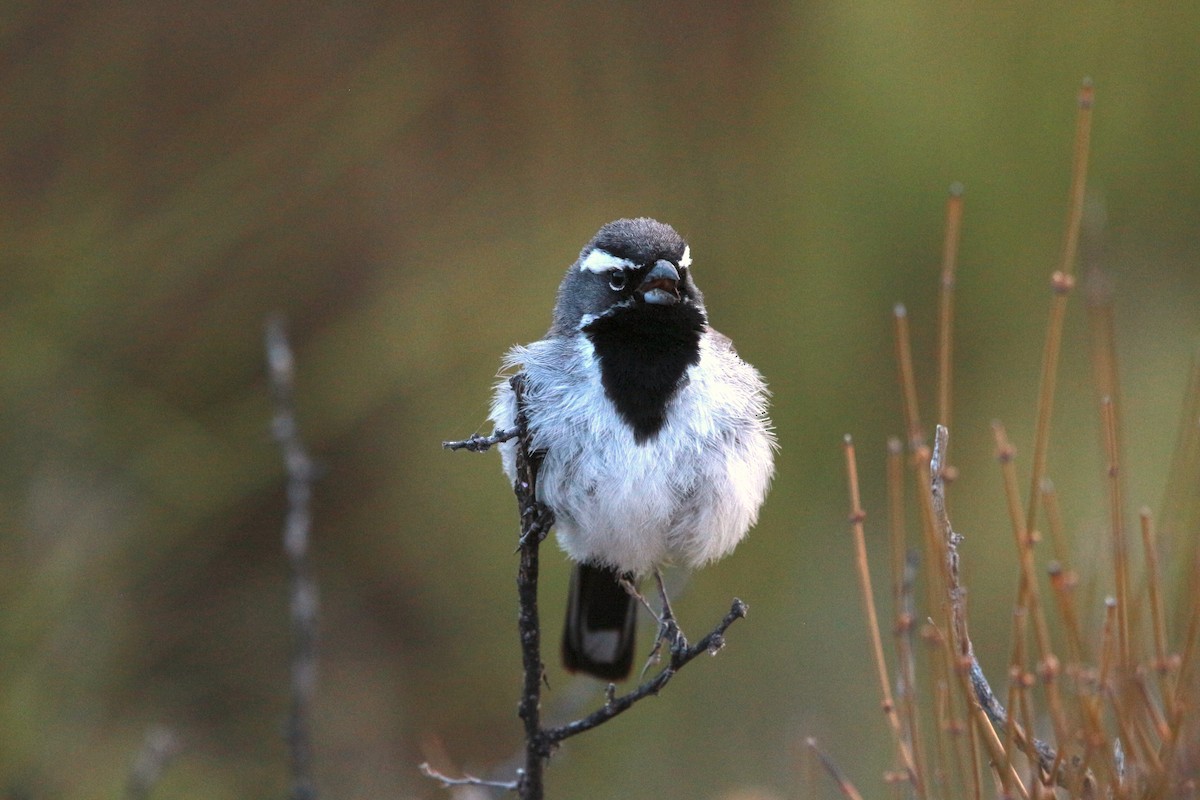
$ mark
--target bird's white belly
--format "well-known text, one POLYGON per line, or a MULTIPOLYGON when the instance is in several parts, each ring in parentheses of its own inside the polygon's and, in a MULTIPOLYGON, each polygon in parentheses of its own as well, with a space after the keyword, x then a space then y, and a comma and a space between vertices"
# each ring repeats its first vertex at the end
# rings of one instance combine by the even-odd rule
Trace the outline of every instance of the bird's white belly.
MULTIPOLYGON (((643 575, 664 562, 678 562, 691 568, 722 557, 734 548, 755 520, 770 480, 772 440, 763 420, 730 399, 740 395, 731 391, 724 372, 703 360, 714 356, 703 347, 701 364, 689 369, 688 379, 672 399, 666 422, 656 435, 639 444, 631 428, 605 394, 597 370, 588 369, 591 353, 585 339, 576 353, 578 369, 568 374, 540 368, 536 344, 519 350, 527 377, 527 410, 535 449, 546 453, 539 475, 539 498, 555 512, 558 541, 569 557, 643 575)), ((515 418, 515 401, 501 389, 492 416, 501 428, 515 418)), ((503 451, 506 471, 512 476, 513 442, 508 442, 503 451)), ((739 361, 731 367, 746 370, 759 382, 752 368, 739 361)))

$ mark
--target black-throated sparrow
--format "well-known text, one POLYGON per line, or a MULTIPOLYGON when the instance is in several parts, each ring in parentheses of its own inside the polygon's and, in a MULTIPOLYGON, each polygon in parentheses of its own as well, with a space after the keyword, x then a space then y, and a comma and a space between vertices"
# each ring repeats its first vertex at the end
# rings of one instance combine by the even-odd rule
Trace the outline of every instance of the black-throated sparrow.
MULTIPOLYGON (((539 475, 539 499, 554 511, 559 544, 577 564, 572 577, 562 649, 565 667, 611 681, 626 678, 632 665, 636 603, 620 579, 641 577, 670 561, 694 568, 729 554, 754 523, 772 477, 774 440, 767 417, 767 389, 759 372, 738 357, 729 339, 709 326, 702 296, 692 279, 690 248, 672 227, 651 219, 621 219, 605 225, 583 249, 559 286, 552 325, 544 339, 508 351, 504 366, 525 372, 524 400, 533 449, 544 454, 539 475)), ((515 425, 516 401, 508 381, 498 383, 490 417, 499 429, 515 425)), ((503 466, 510 479, 515 477, 515 441, 501 445, 503 466)))

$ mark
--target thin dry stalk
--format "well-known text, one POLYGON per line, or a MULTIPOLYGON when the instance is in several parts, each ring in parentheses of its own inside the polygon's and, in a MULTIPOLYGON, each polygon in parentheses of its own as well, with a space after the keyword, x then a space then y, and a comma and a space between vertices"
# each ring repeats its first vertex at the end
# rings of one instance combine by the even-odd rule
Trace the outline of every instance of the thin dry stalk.
MULTIPOLYGON (((1010 658, 1007 706, 1011 713, 1018 711, 1024 680, 1025 647, 1027 636, 1028 613, 1025 607, 1018 604, 1013 613, 1012 653, 1010 658)), ((1017 751, 1017 724, 1007 724, 1004 729, 1004 748, 1008 759, 1007 766, 1013 767, 1012 759, 1017 751)))
MULTIPOLYGON (((926 561, 929 565, 927 584, 931 594, 930 611, 950 629, 954 627, 956 621, 953 614, 951 593, 952 589, 946 571, 940 566, 946 564, 948 556, 947 544, 938 523, 934 502, 931 498, 928 488, 934 480, 941 482, 942 476, 932 474, 930 464, 931 450, 923 445, 913 454, 919 491, 922 527, 925 532, 926 561)), ((956 659, 947 662, 953 670, 956 659)))
POLYGON ((1046 566, 1050 582, 1067 635, 1070 665, 1067 672, 1078 671, 1087 660, 1087 651, 1074 602, 1074 592, 1078 579, 1073 571, 1064 570, 1059 562, 1055 561, 1046 566))
POLYGON ((973 800, 982 800, 982 765, 979 750, 979 735, 975 726, 967 725, 968 743, 971 759, 971 776, 972 796, 973 800))
POLYGON ((924 433, 920 422, 915 375, 912 356, 910 335, 906 307, 902 304, 896 304, 894 311, 896 356, 899 370, 899 378, 909 446, 914 451, 924 444, 924 433))
POLYGON ((855 550, 855 563, 870 636, 873 656, 880 685, 883 711, 892 730, 900 763, 908 774, 918 797, 925 797, 925 791, 922 778, 917 772, 910 749, 906 743, 901 724, 891 692, 873 595, 865 541, 864 522, 866 515, 861 505, 855 450, 851 437, 847 434, 844 438, 844 445, 851 506, 850 521, 855 550))
POLYGON ((1163 500, 1162 525, 1175 534, 1180 533, 1187 523, 1195 519, 1195 489, 1197 474, 1200 470, 1200 349, 1194 354, 1179 425, 1179 432, 1172 458, 1163 500))
MULTIPOLYGON (((1120 419, 1120 406, 1118 390, 1120 385, 1117 359, 1112 280, 1099 266, 1093 264, 1086 274, 1084 297, 1088 320, 1093 382, 1096 399, 1101 402, 1105 397, 1112 398, 1119 423, 1120 419)), ((1123 448, 1118 441, 1118 451, 1123 448)), ((1118 431, 1124 429, 1118 424, 1118 431)))
POLYGON ((907 592, 905 580, 908 551, 906 536, 905 511, 903 484, 903 445, 897 438, 891 437, 888 441, 887 466, 886 473, 889 516, 889 538, 893 587, 893 601, 897 616, 896 630, 899 642, 901 632, 911 636, 913 620, 904 616, 907 610, 906 599, 907 592))
MULTIPOLYGON (((1193 671, 1200 645, 1200 593, 1192 593, 1185 643, 1178 661, 1178 673, 1175 698, 1175 714, 1170 723, 1170 734, 1162 747, 1162 758, 1163 768, 1156 785, 1150 795, 1153 799, 1167 794, 1177 770, 1177 762, 1180 757, 1180 743, 1186 741, 1188 727, 1196 724, 1191 715, 1184 713, 1186 709, 1196 704, 1196 688, 1193 682, 1193 671)), ((1193 759, 1200 754, 1192 752, 1193 759)))
POLYGON ((950 188, 946 206, 946 220, 942 256, 941 278, 939 295, 938 352, 938 422, 951 427, 953 339, 954 306, 957 265, 963 206, 963 185, 955 182, 950 188))
POLYGON ((1055 559, 1065 566, 1069 561, 1068 557, 1064 523, 1056 489, 1052 480, 1047 477, 1042 480, 1039 491, 1046 520, 1046 525, 1055 559))
POLYGON ((1166 734, 1166 724, 1154 700, 1150 695, 1145 679, 1145 674, 1141 670, 1130 679, 1124 700, 1126 714, 1129 718, 1137 753, 1137 762, 1141 765, 1144 772, 1151 775, 1156 774, 1162 769, 1158 754, 1159 744, 1166 734))
POLYGON ((1039 673, 1044 685, 1056 739, 1056 748, 1061 750, 1069 740, 1066 716, 1059 690, 1057 678, 1060 670, 1058 657, 1054 654, 1047 621, 1042 611, 1034 564, 1032 537, 1020 514, 1020 501, 1014 462, 1015 453, 1002 424, 996 420, 993 425, 998 460, 1001 466, 1010 518, 1021 571, 1020 586, 1018 592, 1018 608, 1027 610, 1033 623, 1035 639, 1039 653, 1039 673))
MULTIPOLYGON (((949 631, 955 624, 952 608, 952 590, 947 581, 945 566, 947 559, 947 544, 935 520, 935 512, 929 489, 933 480, 931 472, 931 449, 923 444, 912 454, 925 547, 925 561, 930 567, 926 571, 926 583, 931 620, 940 620, 940 625, 949 631)), ((956 775, 966 776, 968 768, 961 746, 961 733, 972 724, 970 701, 956 702, 957 693, 950 692, 945 710, 945 723, 938 726, 936 732, 939 738, 949 736, 948 741, 937 741, 938 752, 943 757, 942 768, 946 773, 953 766, 956 775)), ((962 663, 937 630, 938 625, 932 622, 924 628, 923 636, 929 643, 939 645, 929 649, 933 675, 947 686, 962 679, 962 663)), ((945 461, 938 461, 939 471, 945 468, 945 461)), ((944 480, 945 474, 938 474, 939 483, 944 480)))
POLYGON ((1037 495, 1045 471, 1051 421, 1067 299, 1075 282, 1073 272, 1076 260, 1084 205, 1094 91, 1090 79, 1085 79, 1078 96, 1078 107, 1073 155, 1072 179, 1069 192, 1067 221, 1059 266, 1052 276, 1051 283, 1053 296, 1043 355, 1035 425, 1029 503, 1026 519, 1026 530, 1033 530, 1036 526, 1037 495))
POLYGON ((1099 755, 1098 761, 1110 784, 1117 783, 1113 765, 1105 751, 1109 738, 1105 732, 1102 720, 1102 703, 1108 692, 1116 647, 1117 605, 1115 598, 1109 597, 1105 601, 1105 619, 1101 635, 1100 663, 1095 696, 1081 697, 1084 725, 1084 753, 1081 771, 1089 769, 1095 757, 1099 755))
MULTIPOLYGON (((924 627, 923 638, 932 646, 929 651, 934 679, 949 687, 953 681, 963 679, 961 663, 932 620, 939 620, 948 630, 955 624, 951 606, 951 592, 943 566, 947 560, 947 544, 935 520, 935 512, 929 489, 933 480, 931 472, 931 449, 923 444, 913 454, 913 460, 926 557, 924 562, 931 566, 926 571, 927 607, 932 615, 931 622, 924 627)), ((937 748, 943 773, 949 772, 952 761, 956 775, 965 776, 967 767, 959 742, 961 732, 971 724, 970 701, 962 709, 953 699, 956 695, 950 692, 944 711, 946 720, 936 728, 937 748)), ((938 474, 939 483, 944 479, 944 474, 938 474)), ((939 461, 938 468, 944 468, 944 462, 939 461)))
POLYGON ((934 449, 930 454, 928 466, 920 470, 929 490, 923 494, 929 517, 940 545, 942 572, 947 585, 947 617, 951 639, 945 639, 948 660, 952 663, 972 722, 976 725, 1003 787, 1004 796, 1013 796, 1014 789, 1026 800, 1030 794, 1008 762, 1007 752, 979 701, 973 668, 978 666, 967 630, 966 591, 959 582, 959 561, 958 544, 960 537, 950 525, 950 519, 946 509, 946 486, 942 473, 949 434, 945 426, 938 425, 935 430, 934 449))
MULTIPOLYGON (((1177 437, 1159 516, 1159 530, 1170 542, 1187 543, 1187 551, 1178 553, 1177 560, 1183 567, 1178 576, 1178 594, 1186 597, 1190 587, 1200 586, 1200 538, 1193 534, 1200 525, 1200 503, 1196 489, 1200 482, 1200 349, 1194 354, 1177 437)), ((1181 628, 1187 621, 1180 620, 1181 628)))
POLYGON ((1149 726, 1155 738, 1161 741, 1166 739, 1169 734, 1169 728, 1166 715, 1152 696, 1146 675, 1146 671, 1138 669, 1133 678, 1134 683, 1137 693, 1137 698, 1145 712, 1144 723, 1149 726))
POLYGON ((793 743, 793 749, 796 755, 800 777, 800 785, 802 789, 801 797, 805 800, 818 800, 820 794, 817 787, 816 776, 818 761, 818 756, 807 743, 814 740, 808 739, 802 747, 799 742, 793 743))
POLYGON ((903 715, 905 740, 911 750, 917 775, 922 786, 928 786, 928 767, 926 763, 919 719, 913 634, 915 622, 915 606, 913 598, 916 576, 916 553, 907 548, 903 483, 903 445, 894 437, 888 443, 887 476, 889 519, 889 533, 892 561, 893 599, 896 618, 894 633, 897 658, 896 667, 896 697, 899 710, 903 715))
POLYGON ((947 668, 949 648, 941 639, 939 631, 931 622, 924 625, 922 638, 926 645, 929 657, 934 704, 933 745, 934 767, 934 782, 944 796, 953 796, 949 786, 949 774, 953 763, 958 760, 958 753, 950 753, 955 746, 953 716, 950 707, 950 675, 947 668))
POLYGON ((1146 569, 1146 577, 1149 595, 1155 658, 1153 668, 1158 679, 1160 692, 1167 717, 1174 717, 1174 691, 1169 678, 1170 671, 1167 656, 1166 629, 1157 550, 1152 514, 1149 508, 1143 508, 1140 513, 1140 526, 1146 569))
POLYGON ((1131 600, 1128 577, 1128 557, 1124 531, 1123 497, 1119 477, 1119 454, 1117 450, 1117 432, 1115 408, 1110 398, 1104 398, 1101 403, 1103 442, 1106 459, 1110 506, 1111 541, 1117 609, 1118 674, 1127 675, 1134 664, 1131 648, 1128 607, 1131 600))
MULTIPOLYGON (((1049 769, 1044 770, 1032 732, 1034 728, 1032 705, 1029 689, 1033 682, 1033 676, 1026 672, 1018 676, 1017 713, 1019 713, 1024 731, 1030 732, 1021 741, 1022 750, 1027 760, 1030 775, 1029 781, 1032 797, 1039 798, 1044 792, 1046 779, 1054 773, 1049 769)), ((1051 763, 1058 761, 1056 756, 1051 763)))
POLYGON ((832 778, 843 795, 848 800, 863 800, 862 796, 845 775, 832 760, 830 756, 820 749, 815 738, 810 737, 806 741, 807 746, 832 778))

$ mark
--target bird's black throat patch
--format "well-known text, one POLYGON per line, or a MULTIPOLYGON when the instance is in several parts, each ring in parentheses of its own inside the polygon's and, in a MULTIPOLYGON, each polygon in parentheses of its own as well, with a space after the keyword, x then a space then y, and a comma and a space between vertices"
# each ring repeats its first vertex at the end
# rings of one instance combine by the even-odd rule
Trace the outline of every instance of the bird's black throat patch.
POLYGON ((583 328, 592 343, 600 363, 602 379, 606 394, 633 431, 637 442, 641 444, 653 438, 665 424, 667 405, 681 385, 687 368, 699 362, 699 342, 706 325, 705 313, 689 303, 667 306, 638 303, 597 319, 583 328))

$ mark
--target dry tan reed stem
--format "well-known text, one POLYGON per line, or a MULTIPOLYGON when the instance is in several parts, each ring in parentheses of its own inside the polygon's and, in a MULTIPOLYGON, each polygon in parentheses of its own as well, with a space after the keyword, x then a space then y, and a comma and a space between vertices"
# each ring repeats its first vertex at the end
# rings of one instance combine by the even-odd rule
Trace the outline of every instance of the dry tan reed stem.
POLYGON ((938 347, 938 423, 951 426, 954 303, 958 254, 963 206, 963 186, 955 182, 950 188, 946 206, 946 221, 942 255, 941 278, 939 296, 938 347))
POLYGON ((911 752, 906 742, 890 688, 889 676, 884 655, 874 598, 866 549, 864 523, 866 515, 861 505, 855 450, 851 436, 847 435, 843 438, 851 506, 850 515, 851 530, 854 542, 856 570, 870 637, 881 693, 883 711, 891 728, 901 766, 906 770, 918 797, 924 797, 924 784, 916 769, 911 752))
POLYGON ((1035 530, 1038 491, 1045 473, 1051 419, 1053 407, 1067 298, 1075 283, 1073 272, 1075 265, 1084 203, 1094 91, 1090 80, 1085 79, 1079 94, 1073 157, 1072 176, 1068 200, 1067 221, 1059 267, 1051 277, 1053 296, 1042 361, 1032 456, 1031 484, 1026 522, 1026 530, 1035 530))
MULTIPOLYGON (((1194 354, 1175 445, 1162 501, 1158 528, 1167 541, 1179 548, 1177 559, 1184 567, 1176 574, 1178 594, 1185 595, 1200 584, 1200 538, 1193 533, 1200 524, 1200 504, 1197 500, 1196 486, 1200 484, 1200 349, 1194 354)), ((1187 613, 1187 608, 1180 608, 1180 612, 1187 613)), ((1182 624, 1187 624, 1185 620, 1178 620, 1182 624)))
POLYGON ((1014 460, 1015 453, 1001 422, 994 421, 993 431, 997 449, 997 458, 1001 467, 1008 509, 1020 566, 1021 576, 1018 592, 1018 609, 1026 609, 1032 622, 1039 658, 1039 673, 1044 686, 1056 740, 1055 747, 1059 751, 1069 743, 1068 725, 1057 679, 1060 669, 1058 658, 1054 653, 1047 620, 1042 610, 1034 563, 1032 538, 1022 519, 1014 460))
POLYGON ((1120 675, 1127 675, 1134 665, 1129 628, 1129 614, 1128 609, 1131 598, 1129 590, 1128 569, 1128 557, 1124 531, 1123 497, 1119 477, 1120 471, 1115 410, 1110 397, 1101 401, 1101 409, 1104 451, 1106 456, 1110 507, 1111 542, 1117 610, 1117 670, 1120 675))
POLYGON ((1008 724, 1004 727, 1004 744, 1009 766, 1013 766, 1013 759, 1018 749, 1016 717, 1019 713, 1020 696, 1024 675, 1026 632, 1028 618, 1027 609, 1019 604, 1013 611, 1012 648, 1008 672, 1008 695, 1005 703, 1009 714, 1008 724))
POLYGON ((899 710, 903 715, 905 739, 911 749, 917 776, 921 784, 928 789, 928 769, 919 721, 915 660, 913 637, 916 617, 913 598, 916 566, 910 565, 905 522, 903 444, 893 436, 888 442, 887 473, 887 488, 889 515, 889 531, 895 616, 894 637, 897 657, 896 680, 899 710))
POLYGON ((1069 561, 1063 519, 1056 489, 1052 480, 1048 478, 1043 478, 1039 491, 1046 520, 1046 525, 1055 559, 1065 566, 1069 561))
POLYGON ((960 585, 957 547, 958 535, 953 531, 946 508, 943 470, 945 465, 944 458, 948 444, 948 431, 943 425, 936 425, 933 451, 922 448, 922 454, 928 454, 928 460, 919 464, 919 475, 928 491, 922 492, 923 503, 934 534, 940 556, 940 568, 930 571, 943 573, 946 586, 944 607, 951 639, 945 645, 958 680, 969 714, 986 746, 1006 796, 1011 797, 1014 788, 1027 800, 1029 792, 1009 762, 1009 757, 976 696, 969 673, 975 661, 967 621, 965 589, 960 585))
POLYGON ((906 307, 902 304, 895 304, 894 311, 895 343, 897 364, 899 369, 899 377, 909 448, 914 451, 924 444, 924 434, 920 421, 915 375, 913 364, 909 327, 906 307))
POLYGON ((1174 704, 1173 689, 1170 684, 1167 654, 1165 616, 1161 589, 1162 585, 1159 570, 1158 553, 1152 514, 1148 507, 1140 510, 1140 528, 1145 560, 1147 586, 1149 595, 1154 647, 1154 658, 1153 669, 1158 678, 1160 692, 1167 718, 1174 716, 1174 704))
POLYGON ((1077 582, 1077 577, 1073 571, 1064 570, 1059 562, 1051 562, 1047 568, 1050 579, 1050 585, 1055 596, 1067 635, 1070 663, 1078 668, 1088 661, 1088 649, 1084 641, 1074 602, 1074 592, 1077 582))

